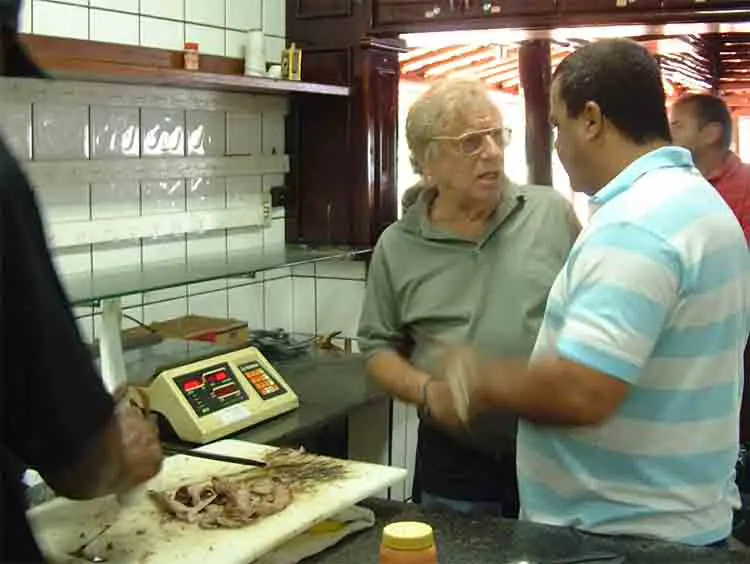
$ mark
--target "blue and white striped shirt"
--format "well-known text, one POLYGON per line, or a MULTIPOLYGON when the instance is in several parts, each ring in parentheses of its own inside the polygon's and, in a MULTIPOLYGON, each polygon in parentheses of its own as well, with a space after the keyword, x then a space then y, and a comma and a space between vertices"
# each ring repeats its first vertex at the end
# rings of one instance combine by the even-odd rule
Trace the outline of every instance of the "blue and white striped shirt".
POLYGON ((738 454, 738 424, 742 386, 743 351, 750 329, 750 258, 743 232, 728 206, 694 167, 688 151, 665 146, 633 162, 590 201, 597 210, 579 238, 552 289, 533 356, 556 354, 628 383, 629 395, 614 415, 601 425, 575 428, 547 427, 521 422, 518 437, 518 470, 523 519, 576 528, 597 533, 653 537, 704 546, 730 535, 733 508, 740 506, 733 471, 738 454))

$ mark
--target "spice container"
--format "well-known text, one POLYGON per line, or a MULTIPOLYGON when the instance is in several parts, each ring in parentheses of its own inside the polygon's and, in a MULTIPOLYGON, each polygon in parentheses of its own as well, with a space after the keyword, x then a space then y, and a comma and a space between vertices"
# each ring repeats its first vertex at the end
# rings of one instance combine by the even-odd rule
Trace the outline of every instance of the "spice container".
POLYGON ((296 47, 295 43, 292 43, 288 49, 284 49, 282 53, 282 69, 281 74, 283 79, 290 80, 301 80, 302 50, 296 47))
POLYGON ((186 42, 184 45, 184 66, 185 70, 195 71, 199 70, 199 47, 198 43, 190 42, 186 42))
POLYGON ((383 530, 380 552, 380 564, 438 564, 437 554, 432 527, 425 523, 417 522, 398 522, 387 525, 383 530))

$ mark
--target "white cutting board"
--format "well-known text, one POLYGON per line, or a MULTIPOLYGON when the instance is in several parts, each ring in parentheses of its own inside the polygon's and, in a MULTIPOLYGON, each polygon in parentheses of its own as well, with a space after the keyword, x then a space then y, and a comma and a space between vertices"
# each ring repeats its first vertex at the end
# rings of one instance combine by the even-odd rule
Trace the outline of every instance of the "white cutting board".
MULTIPOLYGON (((196 525, 165 518, 148 497, 143 496, 123 510, 113 496, 81 502, 64 499, 57 499, 28 511, 29 518, 40 546, 50 562, 86 562, 69 555, 97 535, 108 523, 113 526, 95 542, 97 546, 112 545, 103 553, 108 563, 162 564, 166 562, 178 562, 182 564, 205 564, 210 561, 230 564, 247 564, 302 533, 310 527, 347 508, 406 477, 407 470, 353 461, 343 461, 348 472, 345 478, 323 484, 309 492, 297 494, 292 504, 281 512, 239 529, 203 530, 196 525)), ((183 484, 216 476, 236 473, 249 467, 180 455, 166 459, 161 473, 147 484, 148 489, 161 490, 175 488, 183 484)), ((276 448, 234 440, 225 440, 197 449, 210 452, 257 459, 276 448)))

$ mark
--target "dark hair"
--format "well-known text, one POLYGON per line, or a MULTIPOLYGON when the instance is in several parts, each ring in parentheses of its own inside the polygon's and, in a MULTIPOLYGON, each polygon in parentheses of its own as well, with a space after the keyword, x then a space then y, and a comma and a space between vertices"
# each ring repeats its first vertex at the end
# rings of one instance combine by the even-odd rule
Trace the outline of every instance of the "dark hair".
POLYGON ((571 117, 578 117, 590 101, 598 104, 603 115, 626 137, 638 144, 660 140, 671 141, 671 137, 665 104, 666 100, 660 68, 655 58, 641 45, 631 40, 623 39, 608 39, 591 43, 577 50, 562 61, 555 71, 552 79, 557 81, 560 95, 571 117))
POLYGON ((687 94, 676 101, 674 105, 684 107, 688 106, 693 110, 701 128, 711 123, 719 123, 722 129, 721 140, 720 138, 722 150, 729 150, 732 141, 733 129, 732 117, 729 109, 724 101, 719 97, 708 94, 687 94))

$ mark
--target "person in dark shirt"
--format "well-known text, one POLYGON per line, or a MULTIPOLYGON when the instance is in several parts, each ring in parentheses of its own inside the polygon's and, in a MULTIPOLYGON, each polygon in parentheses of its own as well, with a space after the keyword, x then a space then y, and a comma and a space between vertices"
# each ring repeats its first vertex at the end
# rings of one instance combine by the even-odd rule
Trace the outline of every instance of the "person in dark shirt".
MULTIPOLYGON (((42 562, 43 558, 36 544, 25 516, 26 509, 22 476, 27 467, 36 470, 57 494, 75 499, 84 499, 125 492, 154 476, 160 469, 163 455, 155 427, 135 408, 116 404, 106 390, 92 363, 89 351, 82 341, 47 248, 37 203, 21 169, 0 138, 0 252, 3 260, 0 275, 0 318, 2 322, 2 384, 0 388, 0 412, 2 416, 2 442, 0 449, 2 524, 0 551, 2 562, 42 562)), ((21 0, 0 0, 0 76, 43 76, 17 42, 16 23, 21 0)))

